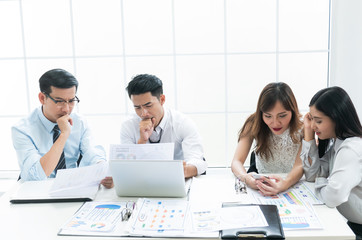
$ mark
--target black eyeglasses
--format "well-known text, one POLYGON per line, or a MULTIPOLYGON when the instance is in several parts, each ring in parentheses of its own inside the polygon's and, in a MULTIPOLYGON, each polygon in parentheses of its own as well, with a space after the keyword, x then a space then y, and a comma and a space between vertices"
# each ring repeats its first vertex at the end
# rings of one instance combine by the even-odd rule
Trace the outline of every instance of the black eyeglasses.
POLYGON ((67 101, 62 99, 63 100, 57 100, 53 98, 47 93, 43 92, 43 94, 44 94, 49 98, 55 103, 57 107, 61 108, 66 106, 67 103, 69 106, 70 107, 74 107, 77 103, 81 102, 80 101, 76 95, 75 98, 71 99, 67 101))

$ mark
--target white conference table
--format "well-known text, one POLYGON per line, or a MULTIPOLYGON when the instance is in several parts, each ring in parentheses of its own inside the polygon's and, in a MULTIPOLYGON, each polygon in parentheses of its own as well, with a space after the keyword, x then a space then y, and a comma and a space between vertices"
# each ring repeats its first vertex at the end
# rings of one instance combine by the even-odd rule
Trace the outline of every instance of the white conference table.
MULTIPOLYGON (((56 236, 62 225, 79 209, 82 203, 78 202, 68 203, 49 203, 27 204, 10 204, 9 199, 17 184, 0 198, 0 239, 34 239, 41 240, 62 239, 67 240, 104 239, 117 239, 113 237, 91 237, 69 236, 56 236)), ((189 201, 194 202, 232 202, 237 201, 241 202, 246 201, 247 195, 235 193, 234 184, 234 176, 229 168, 208 168, 207 175, 199 176, 193 182, 189 196, 189 201)), ((329 208, 324 205, 316 205, 315 210, 323 226, 322 230, 306 230, 284 231, 286 239, 355 239, 355 236, 346 223, 344 219, 335 208, 329 208)), ((136 198, 119 198, 116 194, 114 189, 106 189, 102 188, 97 195, 96 201, 113 201, 136 198)), ((140 238, 131 238, 135 240, 140 238)))

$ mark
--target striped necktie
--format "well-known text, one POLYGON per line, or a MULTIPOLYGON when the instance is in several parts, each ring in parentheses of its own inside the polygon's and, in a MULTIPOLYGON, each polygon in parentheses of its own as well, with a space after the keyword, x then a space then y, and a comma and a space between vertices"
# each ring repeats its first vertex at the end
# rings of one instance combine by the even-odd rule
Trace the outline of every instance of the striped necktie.
MULTIPOLYGON (((58 163, 55 169, 54 170, 56 174, 57 172, 57 170, 60 169, 65 169, 66 167, 64 153, 64 149, 61 155, 58 163)), ((60 130, 58 126, 59 125, 55 125, 53 129, 53 143, 57 140, 60 134, 60 130)))

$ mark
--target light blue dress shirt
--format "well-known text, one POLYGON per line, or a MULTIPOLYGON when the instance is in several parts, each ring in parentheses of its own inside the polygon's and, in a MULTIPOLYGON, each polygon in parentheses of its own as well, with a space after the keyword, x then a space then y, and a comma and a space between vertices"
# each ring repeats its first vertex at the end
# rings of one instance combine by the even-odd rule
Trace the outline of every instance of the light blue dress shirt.
MULTIPOLYGON (((26 181, 35 180, 45 180, 47 177, 40 163, 40 158, 46 154, 49 151, 53 144, 53 129, 56 124, 48 120, 44 115, 41 106, 32 112, 29 116, 21 120, 12 127, 12 138, 14 147, 16 151, 21 172, 21 178, 26 181)), ((79 167, 91 165, 101 161, 105 161, 106 157, 105 152, 103 147, 93 143, 90 130, 87 125, 85 119, 75 113, 71 113, 71 117, 73 121, 73 126, 71 126, 71 133, 65 144, 64 151, 66 162, 66 168, 73 168, 77 167, 77 161, 81 153, 82 157, 79 167)), ((55 177, 55 172, 53 171, 49 177, 55 177)))

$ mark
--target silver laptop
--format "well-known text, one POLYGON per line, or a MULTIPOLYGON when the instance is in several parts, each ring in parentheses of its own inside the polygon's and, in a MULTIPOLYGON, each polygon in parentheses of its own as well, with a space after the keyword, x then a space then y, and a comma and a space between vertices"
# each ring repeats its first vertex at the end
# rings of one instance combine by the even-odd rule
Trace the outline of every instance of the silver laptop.
POLYGON ((118 196, 158 197, 184 197, 187 195, 185 185, 184 173, 182 160, 110 160, 109 164, 115 187, 118 196))

